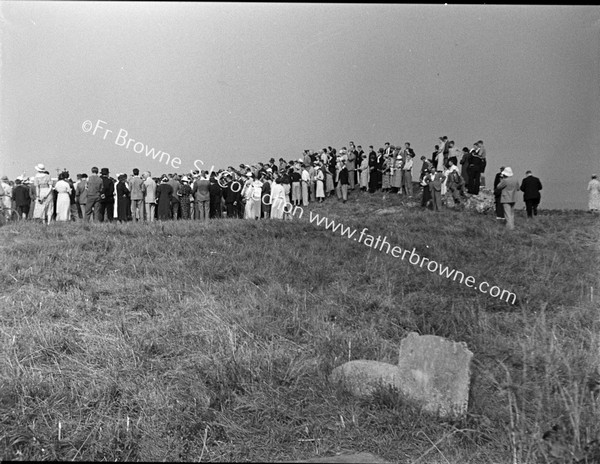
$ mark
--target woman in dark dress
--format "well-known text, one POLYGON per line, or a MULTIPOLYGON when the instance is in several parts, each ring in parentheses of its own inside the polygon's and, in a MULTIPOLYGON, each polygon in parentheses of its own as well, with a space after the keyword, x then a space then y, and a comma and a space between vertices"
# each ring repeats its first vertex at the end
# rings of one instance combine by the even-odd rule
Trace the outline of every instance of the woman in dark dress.
POLYGON ((375 152, 371 151, 369 155, 368 165, 369 167, 369 192, 374 193, 378 187, 377 156, 375 152))
POLYGON ((177 194, 179 198, 181 210, 181 218, 185 220, 191 219, 191 196, 193 191, 189 183, 189 178, 185 175, 181 180, 181 186, 177 194))
POLYGON ((117 195, 117 218, 119 222, 127 222, 128 218, 128 214, 130 207, 130 191, 126 183, 127 175, 122 173, 118 178, 118 182, 116 187, 117 195))
POLYGON ((171 209, 170 211, 171 198, 173 194, 173 187, 168 184, 168 177, 162 177, 161 183, 157 186, 156 190, 157 206, 157 212, 158 220, 171 220, 171 209))

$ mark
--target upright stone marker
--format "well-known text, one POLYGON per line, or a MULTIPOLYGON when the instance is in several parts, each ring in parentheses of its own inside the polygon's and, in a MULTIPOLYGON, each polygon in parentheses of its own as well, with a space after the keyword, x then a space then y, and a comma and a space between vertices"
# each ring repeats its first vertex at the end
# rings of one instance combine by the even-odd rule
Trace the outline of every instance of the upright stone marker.
POLYGON ((468 405, 470 378, 470 364, 473 354, 467 348, 465 343, 451 341, 438 336, 430 335, 421 336, 413 332, 401 341, 398 366, 377 361, 357 360, 348 362, 334 369, 329 380, 333 382, 340 382, 355 396, 368 396, 379 386, 396 388, 403 396, 419 403, 424 410, 442 417, 459 417, 466 413, 468 405))
POLYGON ((421 336, 413 332, 401 341, 398 367, 401 373, 400 377, 400 390, 407 396, 420 402, 425 410, 437 414, 441 417, 457 417, 466 413, 468 404, 470 379, 470 364, 473 354, 463 342, 453 342, 438 336, 430 335, 421 336))

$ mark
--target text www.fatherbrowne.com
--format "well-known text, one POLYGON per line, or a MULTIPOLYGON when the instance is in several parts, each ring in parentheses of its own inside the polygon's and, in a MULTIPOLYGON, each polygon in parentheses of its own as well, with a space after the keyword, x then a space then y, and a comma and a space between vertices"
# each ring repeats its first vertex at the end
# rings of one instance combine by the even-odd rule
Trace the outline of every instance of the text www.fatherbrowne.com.
MULTIPOLYGON (((481 292, 515 305, 516 299, 516 294, 500 288, 496 286, 492 286, 487 282, 476 283, 476 279, 472 276, 466 276, 463 272, 444 266, 437 262, 421 256, 417 253, 415 247, 411 250, 403 250, 398 246, 393 246, 387 241, 387 237, 375 237, 366 233, 368 229, 364 228, 356 237, 358 231, 345 226, 332 220, 309 211, 309 221, 314 224, 321 226, 333 232, 339 231, 341 236, 358 242, 368 247, 382 251, 404 261, 408 256, 408 262, 413 265, 423 268, 425 267, 428 271, 464 284, 469 288, 473 288, 481 292)), ((303 214, 302 208, 297 206, 291 213, 295 216, 298 208, 300 211, 300 218, 303 214)))

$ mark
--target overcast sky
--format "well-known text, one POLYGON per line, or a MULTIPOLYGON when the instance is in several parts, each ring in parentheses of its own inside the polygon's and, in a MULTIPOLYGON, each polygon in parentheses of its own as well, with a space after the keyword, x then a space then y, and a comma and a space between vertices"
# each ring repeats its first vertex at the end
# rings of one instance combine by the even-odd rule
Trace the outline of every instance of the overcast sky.
POLYGON ((591 174, 600 171, 600 7, 358 4, 95 2, 5 2, 0 2, 1 52, 0 92, 0 172, 12 178, 24 173, 33 176, 35 164, 42 163, 55 175, 57 168, 68 168, 71 174, 90 171, 91 166, 108 167, 112 173, 149 170, 155 175, 167 172, 188 173, 194 166, 209 169, 267 160, 271 157, 297 158, 304 150, 346 146, 350 140, 365 147, 410 142, 418 155, 430 155, 440 135, 446 135, 461 148, 483 138, 488 153, 488 183, 501 165, 511 166, 520 179, 529 168, 543 180, 542 208, 588 208, 586 187, 591 174), (169 153, 153 159, 146 151, 169 153))

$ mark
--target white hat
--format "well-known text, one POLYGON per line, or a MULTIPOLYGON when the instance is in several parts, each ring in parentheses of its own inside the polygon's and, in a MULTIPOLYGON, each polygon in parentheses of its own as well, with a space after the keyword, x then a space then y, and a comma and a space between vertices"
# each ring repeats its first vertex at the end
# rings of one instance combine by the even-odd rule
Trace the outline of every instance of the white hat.
POLYGON ((513 172, 511 168, 510 167, 506 167, 502 172, 501 174, 504 176, 508 177, 512 177, 513 176, 513 172))
POLYGON ((183 182, 188 182, 189 184, 189 178, 187 176, 183 176, 181 180, 183 182))
POLYGON ((36 171, 41 172, 46 171, 46 169, 44 165, 40 163, 41 164, 36 165, 35 168, 36 171))

